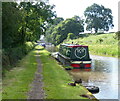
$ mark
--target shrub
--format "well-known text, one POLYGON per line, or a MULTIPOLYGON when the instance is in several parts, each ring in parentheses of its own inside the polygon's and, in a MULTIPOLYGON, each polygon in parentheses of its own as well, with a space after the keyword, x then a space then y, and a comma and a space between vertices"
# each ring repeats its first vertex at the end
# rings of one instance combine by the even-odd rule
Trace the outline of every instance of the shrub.
POLYGON ((114 38, 120 40, 120 31, 118 31, 117 33, 116 31, 114 38))
POLYGON ((17 63, 17 61, 23 58, 23 56, 25 56, 28 52, 34 48, 34 44, 30 42, 26 42, 25 44, 14 48, 3 49, 2 52, 2 61, 3 73, 4 75, 5 70, 8 70, 17 63))
POLYGON ((68 33, 67 39, 74 39, 75 37, 76 36, 72 33, 68 33))
POLYGON ((101 39, 100 37, 97 41, 97 43, 102 43, 103 41, 102 37, 101 39))

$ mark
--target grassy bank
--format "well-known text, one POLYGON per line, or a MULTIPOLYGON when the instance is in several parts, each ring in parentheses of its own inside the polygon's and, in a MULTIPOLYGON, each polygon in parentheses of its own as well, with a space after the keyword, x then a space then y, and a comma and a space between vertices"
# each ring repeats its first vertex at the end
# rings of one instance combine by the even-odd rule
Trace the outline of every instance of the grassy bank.
POLYGON ((47 99, 87 99, 87 101, 88 101, 88 98, 83 97, 79 96, 84 94, 87 95, 92 96, 92 94, 85 88, 81 85, 78 85, 74 87, 67 84, 72 82, 72 78, 64 69, 61 65, 59 65, 57 61, 51 57, 49 52, 45 50, 41 47, 37 47, 38 50, 30 52, 27 56, 20 61, 18 65, 17 63, 17 67, 15 67, 6 73, 6 77, 4 77, 3 82, 3 93, 2 98, 5 99, 25 99, 28 97, 27 94, 27 93, 30 89, 31 88, 30 85, 32 82, 33 81, 35 72, 37 68, 36 57, 36 53, 39 53, 43 68, 43 74, 42 72, 44 85, 45 97, 47 99), (38 51, 39 50, 41 51, 38 51))
MULTIPOLYGON (((71 42, 77 43, 81 45, 88 45, 89 47, 90 52, 91 54, 100 55, 107 56, 118 57, 118 41, 119 40, 115 39, 115 33, 110 33, 112 34, 106 34, 94 35, 90 35, 90 36, 77 39, 71 40, 67 40, 63 43, 73 43, 71 42)), ((120 56, 120 53, 119 54, 120 56)))
POLYGON ((67 84, 73 81, 72 80, 72 79, 68 73, 64 70, 62 66, 58 64, 56 60, 55 60, 51 57, 49 52, 45 50, 42 50, 38 53, 40 54, 40 58, 42 62, 43 70, 43 74, 44 88, 46 96, 46 99, 88 99, 80 96, 80 95, 85 94, 89 95, 92 93, 90 93, 82 86, 78 85, 74 87, 67 84))
POLYGON ((36 71, 37 66, 35 54, 36 54, 35 51, 33 51, 31 52, 18 63, 16 67, 15 67, 9 71, 7 71, 4 78, 3 79, 3 89, 2 98, 5 99, 26 99, 27 97, 27 93, 30 88, 29 85, 33 80, 35 71, 36 71))

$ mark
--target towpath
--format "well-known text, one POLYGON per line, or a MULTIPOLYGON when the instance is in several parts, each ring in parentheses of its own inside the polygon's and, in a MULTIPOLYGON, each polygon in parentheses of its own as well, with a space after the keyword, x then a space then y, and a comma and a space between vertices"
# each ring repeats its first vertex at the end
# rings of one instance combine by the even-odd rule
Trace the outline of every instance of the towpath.
POLYGON ((35 77, 31 85, 31 89, 28 93, 28 100, 31 99, 43 99, 44 97, 43 83, 42 81, 43 77, 41 73, 42 73, 42 65, 41 64, 39 52, 41 50, 37 50, 36 59, 38 66, 37 67, 37 71, 35 73, 35 77))

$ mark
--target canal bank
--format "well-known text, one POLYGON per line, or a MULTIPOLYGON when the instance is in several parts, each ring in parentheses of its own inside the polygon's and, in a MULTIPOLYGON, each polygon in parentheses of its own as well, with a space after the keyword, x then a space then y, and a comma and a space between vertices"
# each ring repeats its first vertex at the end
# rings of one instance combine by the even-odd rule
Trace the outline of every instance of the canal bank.
MULTIPOLYGON (((90 55, 90 56, 92 60, 92 67, 90 72, 82 71, 75 72, 71 71, 67 72, 73 77, 74 80, 82 78, 83 84, 83 85, 88 86, 95 86, 99 87, 100 91, 99 93, 93 95, 98 99, 118 99, 118 90, 120 83, 118 83, 118 74, 119 70, 118 67, 118 63, 119 59, 117 58, 111 57, 107 57, 94 55, 90 55)), ((55 51, 57 51, 53 49, 56 47, 52 47, 52 51, 50 50, 50 46, 49 49, 49 51, 54 52, 55 51)))
POLYGON ((118 52, 118 47, 119 43, 118 45, 119 42, 117 38, 114 37, 117 37, 115 33, 110 33, 108 34, 97 34, 89 35, 85 37, 80 38, 71 40, 66 40, 62 43, 72 43, 73 41, 74 45, 76 43, 81 45, 85 45, 89 46, 89 50, 91 54, 103 56, 108 57, 118 57, 120 54, 119 50, 118 52))
POLYGON ((50 56, 50 52, 40 47, 36 47, 36 49, 30 52, 26 57, 22 59, 18 65, 9 71, 8 72, 4 78, 3 82, 2 97, 1 99, 6 100, 13 100, 11 99, 18 100, 23 99, 23 100, 28 98, 28 100, 31 99, 36 99, 43 98, 43 97, 39 97, 41 96, 40 93, 43 93, 40 89, 42 88, 44 91, 44 95, 44 99, 82 99, 81 101, 84 99, 87 99, 87 101, 91 101, 91 99, 96 99, 81 85, 72 86, 68 85, 68 83, 72 83, 72 77, 65 71, 61 65, 59 65, 57 61, 50 56), (42 87, 41 84, 43 81, 43 85, 42 87), (42 70, 40 70, 41 68, 42 66, 42 70), (37 57, 37 62, 36 60, 37 57), (41 76, 42 74, 42 78, 41 76), (40 68, 37 68, 38 67, 40 68))
POLYGON ((43 68, 43 75, 44 89, 46 98, 44 99, 81 99, 96 100, 96 99, 86 88, 79 84, 77 84, 76 86, 72 86, 68 84, 74 82, 72 78, 64 69, 55 59, 50 56, 50 52, 47 52, 49 51, 42 49, 44 50, 40 49, 39 53, 41 61, 43 68))

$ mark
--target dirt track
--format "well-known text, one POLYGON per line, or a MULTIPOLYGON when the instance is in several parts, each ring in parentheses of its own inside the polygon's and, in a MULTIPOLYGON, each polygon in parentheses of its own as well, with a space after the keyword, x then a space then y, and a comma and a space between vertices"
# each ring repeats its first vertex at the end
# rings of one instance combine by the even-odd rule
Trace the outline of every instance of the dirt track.
MULTIPOLYGON (((37 71, 35 73, 35 77, 31 85, 30 84, 31 88, 31 89, 28 93, 28 100, 31 99, 43 99, 44 97, 43 83, 42 80, 43 78, 41 72, 42 74, 42 68, 39 54, 37 52, 36 56, 36 60, 38 64, 37 69, 37 71)), ((40 51, 39 49, 38 51, 40 51)))

